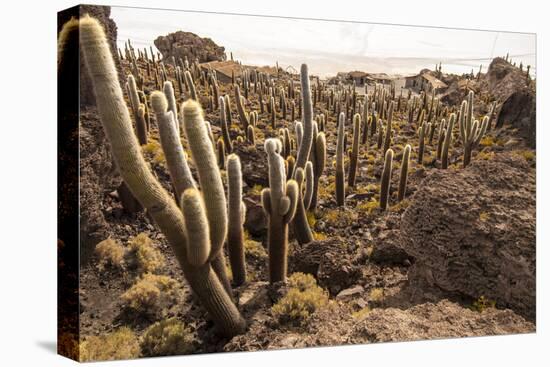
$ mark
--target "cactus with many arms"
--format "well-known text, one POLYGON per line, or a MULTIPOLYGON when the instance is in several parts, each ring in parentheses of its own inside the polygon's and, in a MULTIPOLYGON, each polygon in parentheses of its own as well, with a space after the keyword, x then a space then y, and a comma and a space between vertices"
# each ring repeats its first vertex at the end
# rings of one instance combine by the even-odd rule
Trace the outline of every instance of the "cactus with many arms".
POLYGON ((273 283, 286 280, 287 270, 288 240, 288 225, 295 215, 298 199, 298 184, 293 180, 286 181, 284 159, 280 156, 281 144, 279 139, 270 138, 265 141, 265 148, 268 158, 269 182, 270 187, 263 189, 261 196, 262 206, 268 218, 268 242, 269 264, 269 282, 273 283))
POLYGON ((463 143, 464 149, 463 168, 469 165, 471 158, 472 150, 476 148, 487 131, 489 121, 489 117, 485 116, 480 124, 478 120, 474 120, 473 114, 474 102, 474 92, 470 90, 467 100, 462 102, 459 118, 460 135, 463 143))
MULTIPOLYGON (((122 177, 134 195, 147 210, 163 232, 172 248, 188 282, 200 301, 223 334, 231 336, 244 332, 246 323, 236 307, 214 268, 212 259, 219 256, 226 230, 225 199, 208 205, 205 201, 213 201, 224 195, 218 168, 214 166, 213 176, 217 175, 220 179, 208 180, 205 174, 199 174, 200 185, 210 195, 201 195, 195 188, 189 188, 184 192, 181 210, 155 177, 147 165, 133 131, 129 113, 120 88, 116 69, 103 28, 96 19, 86 16, 80 19, 81 50, 92 82, 100 118, 107 137, 110 142, 113 156, 122 177), (224 209, 214 214, 213 209, 218 210, 222 204, 224 209), (195 223, 196 231, 190 229, 195 223), (208 222, 217 224, 208 227, 208 222), (221 221, 210 221, 214 218, 221 221)), ((210 149, 209 155, 214 155, 204 124, 200 107, 196 102, 187 102, 184 106, 184 119, 187 125, 191 125, 201 136, 200 142, 208 142, 204 146, 210 149)), ((208 163, 201 159, 196 162, 197 166, 208 163)), ((201 170, 212 169, 207 164, 201 170)))

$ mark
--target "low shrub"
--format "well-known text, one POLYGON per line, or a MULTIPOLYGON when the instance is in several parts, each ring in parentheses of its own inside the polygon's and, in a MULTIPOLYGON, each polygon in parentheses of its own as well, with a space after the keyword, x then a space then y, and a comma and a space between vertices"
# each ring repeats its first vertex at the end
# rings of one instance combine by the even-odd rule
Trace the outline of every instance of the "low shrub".
POLYGON ((162 301, 173 298, 174 292, 176 285, 176 281, 168 276, 158 275, 146 273, 129 289, 124 293, 121 296, 125 308, 129 309, 138 313, 147 313, 156 311, 162 301))
POLYGON ((312 275, 300 273, 294 273, 288 280, 289 291, 272 307, 272 314, 277 318, 280 323, 302 324, 306 322, 311 315, 318 310, 327 306, 329 301, 327 292, 318 286, 312 275))
POLYGON ((124 258, 125 256, 125 250, 124 246, 114 239, 109 238, 104 240, 97 244, 94 251, 98 258, 98 262, 97 267, 102 271, 107 268, 118 269, 123 269, 125 264, 124 258))
POLYGON ((137 269, 141 273, 154 273, 165 266, 165 259, 161 252, 153 246, 153 242, 146 233, 141 233, 130 239, 129 243, 128 260, 129 265, 137 269))
POLYGON ((99 336, 91 336, 85 339, 80 346, 80 361, 100 361, 111 360, 132 359, 140 356, 140 347, 138 339, 134 332, 127 327, 123 327, 116 331, 111 333, 99 336))
POLYGON ((188 354, 193 351, 194 335, 182 322, 174 318, 157 322, 147 328, 142 338, 141 346, 142 352, 144 356, 162 356, 188 354))

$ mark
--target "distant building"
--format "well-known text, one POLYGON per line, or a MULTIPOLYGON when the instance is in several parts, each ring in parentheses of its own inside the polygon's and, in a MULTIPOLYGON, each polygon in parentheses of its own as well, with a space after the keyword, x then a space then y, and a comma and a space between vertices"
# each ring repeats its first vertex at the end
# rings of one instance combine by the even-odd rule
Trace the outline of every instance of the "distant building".
POLYGON ((277 68, 275 67, 267 66, 255 67, 243 65, 235 61, 228 60, 226 61, 214 61, 200 64, 200 67, 204 70, 214 70, 216 74, 218 80, 223 83, 230 83, 232 79, 232 74, 236 78, 241 77, 243 70, 257 70, 262 73, 267 74, 271 76, 277 76, 277 68))
POLYGON ((416 75, 407 77, 405 79, 405 87, 417 91, 434 92, 437 94, 443 92, 447 88, 447 84, 442 81, 438 79, 434 76, 428 71, 423 70, 422 72, 416 75))
POLYGON ((344 83, 351 83, 355 82, 356 86, 372 85, 376 83, 385 84, 390 84, 393 78, 384 73, 368 73, 360 71, 352 71, 350 72, 340 72, 336 74, 336 79, 344 83))
POLYGON ((219 81, 223 83, 231 83, 233 73, 235 78, 240 77, 242 73, 243 68, 244 67, 237 62, 229 60, 225 61, 214 61, 200 64, 201 69, 206 70, 213 70, 216 72, 216 76, 219 81))

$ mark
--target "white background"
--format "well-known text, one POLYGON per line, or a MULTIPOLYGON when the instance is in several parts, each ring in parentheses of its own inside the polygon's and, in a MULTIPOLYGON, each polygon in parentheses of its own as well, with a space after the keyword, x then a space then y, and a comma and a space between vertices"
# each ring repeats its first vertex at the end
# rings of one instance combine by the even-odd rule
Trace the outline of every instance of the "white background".
MULTIPOLYGON (((31 1, 11 0, 3 3, 0 22, 2 42, 0 77, 0 231, 0 366, 67 366, 75 363, 55 355, 56 316, 56 12, 76 4, 69 1, 31 1)), ((400 343, 270 352, 225 354, 105 363, 98 365, 173 366, 211 365, 238 366, 254 365, 265 366, 353 365, 460 366, 534 366, 549 365, 549 311, 548 293, 549 274, 548 225, 543 210, 548 208, 548 159, 548 99, 548 74, 542 63, 548 65, 549 13, 542 1, 509 1, 489 2, 463 0, 458 2, 432 1, 350 1, 340 0, 331 2, 286 0, 268 1, 217 1, 203 0, 199 2, 167 1, 120 1, 101 1, 106 5, 121 5, 273 15, 468 28, 533 32, 538 33, 538 105, 538 153, 537 258, 538 262, 537 333, 531 335, 477 338, 407 343, 400 343)), ((281 37, 293 37, 282 30, 281 37)))

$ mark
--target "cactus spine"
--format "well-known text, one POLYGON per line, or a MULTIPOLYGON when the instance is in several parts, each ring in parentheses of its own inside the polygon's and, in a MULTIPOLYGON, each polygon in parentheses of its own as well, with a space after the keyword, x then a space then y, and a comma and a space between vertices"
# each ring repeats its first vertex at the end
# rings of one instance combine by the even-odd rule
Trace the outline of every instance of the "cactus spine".
POLYGON ((394 153, 392 149, 388 149, 385 155, 384 165, 382 173, 381 181, 380 196, 380 207, 382 210, 386 210, 389 202, 389 198, 391 182, 392 166, 394 153))
POLYGON ((400 180, 398 192, 398 202, 400 202, 404 199, 405 195, 408 176, 408 171, 410 159, 411 145, 407 144, 404 150, 402 158, 400 176, 400 180))
POLYGON ((228 217, 229 221, 228 228, 228 239, 227 237, 229 259, 233 276, 233 283, 237 286, 242 285, 246 280, 245 254, 244 249, 244 238, 243 225, 245 217, 246 208, 242 200, 242 180, 241 163, 239 157, 234 154, 230 154, 227 159, 228 191, 228 217))
POLYGON ((270 187, 263 189, 261 196, 262 204, 264 210, 268 218, 268 241, 269 263, 269 282, 273 283, 286 280, 287 270, 288 238, 288 224, 293 218, 295 214, 298 200, 298 184, 293 180, 286 181, 284 161, 280 155, 281 145, 279 139, 266 139, 265 148, 268 158, 269 182, 270 187))
POLYGON ((337 206, 341 206, 345 205, 345 199, 344 166, 344 146, 345 124, 345 115, 342 111, 339 116, 338 132, 337 136, 336 157, 336 198, 337 206))
MULTIPOLYGON (((191 287, 223 334, 231 336, 244 332, 247 323, 242 317, 208 261, 199 265, 195 260, 200 259, 189 255, 190 250, 184 216, 174 201, 150 171, 134 135, 128 109, 125 104, 118 80, 117 73, 105 34, 99 22, 91 17, 85 16, 80 19, 80 30, 81 48, 92 82, 101 121, 107 137, 110 142, 113 156, 122 177, 134 195, 149 212, 169 242, 191 287)), ((199 106, 194 104, 190 107, 200 110, 199 106)), ((201 186, 209 184, 201 180, 201 186)), ((209 232, 203 226, 203 233, 209 232)))
POLYGON ((361 117, 359 114, 355 114, 353 120, 353 134, 352 149, 350 153, 350 160, 348 176, 348 186, 351 187, 355 186, 356 175, 357 169, 357 165, 359 150, 359 145, 361 130, 361 117))

